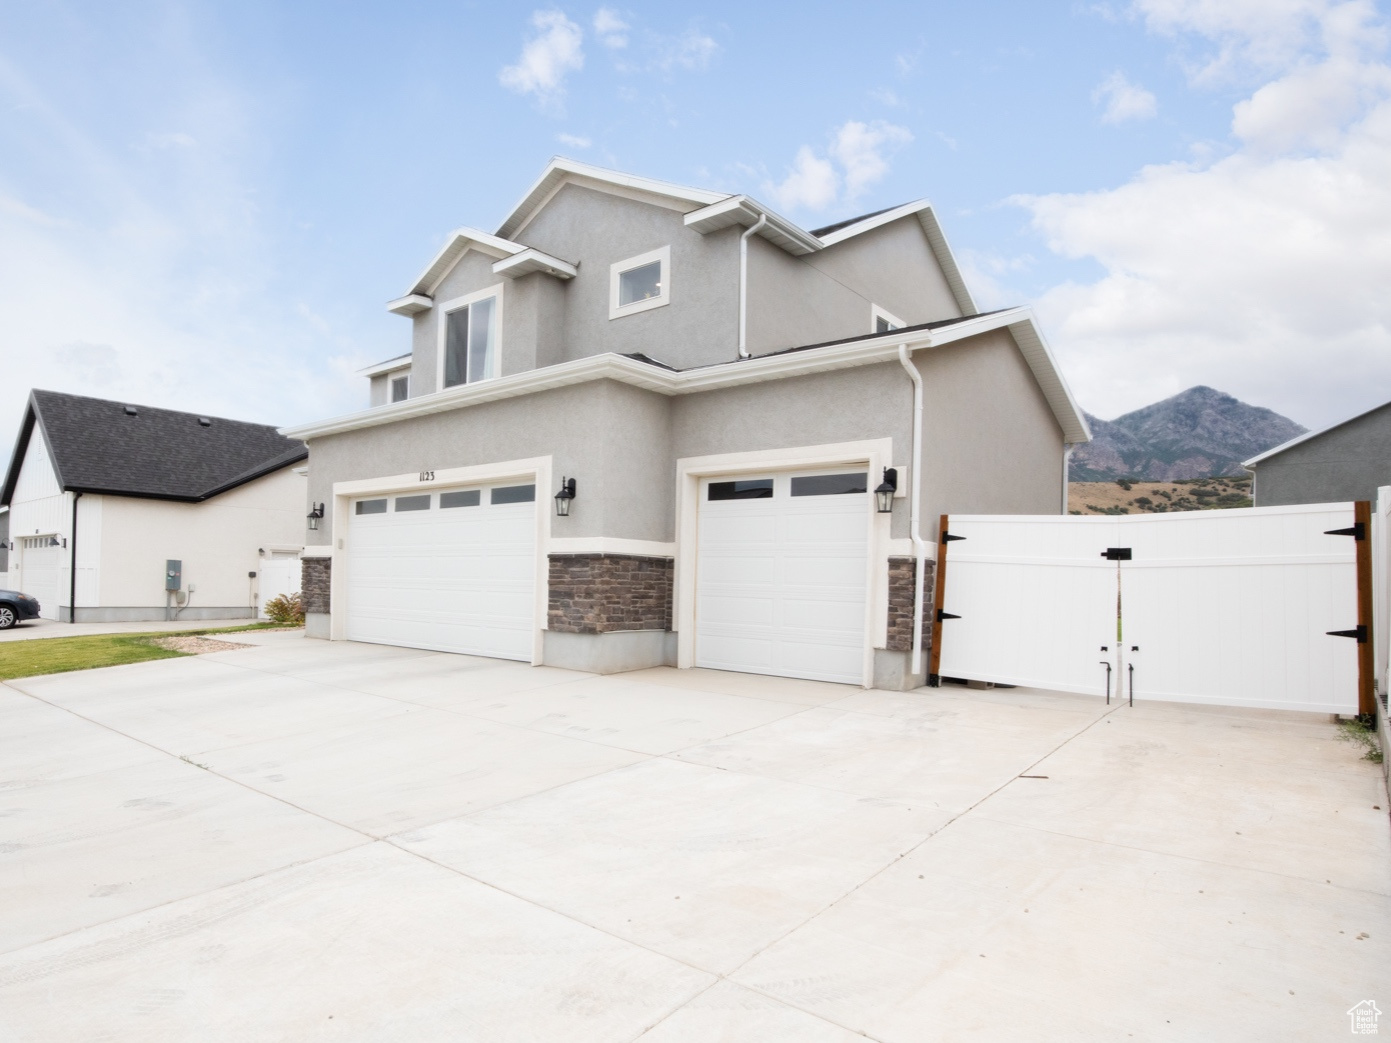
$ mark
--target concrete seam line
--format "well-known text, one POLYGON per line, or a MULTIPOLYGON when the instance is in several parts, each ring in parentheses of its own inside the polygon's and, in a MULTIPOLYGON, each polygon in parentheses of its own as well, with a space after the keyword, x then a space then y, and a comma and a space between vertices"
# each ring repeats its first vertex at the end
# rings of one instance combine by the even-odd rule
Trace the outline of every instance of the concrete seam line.
POLYGON ((734 974, 790 935, 834 907, 897 864, 1017 779, 1018 775, 1035 767, 1112 714, 1123 708, 1117 706, 1108 710, 1063 740, 966 808, 950 818, 939 827, 894 857, 843 894, 829 902, 816 912, 768 943, 729 973, 734 974))

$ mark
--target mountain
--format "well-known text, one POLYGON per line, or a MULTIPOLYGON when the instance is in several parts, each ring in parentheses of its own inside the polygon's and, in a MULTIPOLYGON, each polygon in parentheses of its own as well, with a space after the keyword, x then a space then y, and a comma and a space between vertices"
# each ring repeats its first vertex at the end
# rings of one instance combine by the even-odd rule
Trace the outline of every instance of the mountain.
POLYGON ((1102 481, 1124 476, 1157 481, 1245 474, 1239 463, 1305 432, 1305 428, 1269 409, 1248 405, 1229 395, 1201 385, 1106 422, 1087 414, 1094 441, 1076 448, 1071 458, 1070 477, 1073 481, 1102 481))

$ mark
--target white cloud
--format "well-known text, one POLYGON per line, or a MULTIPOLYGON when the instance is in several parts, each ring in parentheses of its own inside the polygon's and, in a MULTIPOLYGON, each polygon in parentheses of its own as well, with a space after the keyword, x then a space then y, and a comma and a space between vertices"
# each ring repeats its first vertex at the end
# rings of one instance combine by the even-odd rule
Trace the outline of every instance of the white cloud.
POLYGON ((563 144, 579 149, 586 149, 592 146, 592 142, 590 138, 564 133, 557 134, 557 140, 563 144))
POLYGON ((1153 93, 1138 85, 1130 83, 1123 73, 1117 71, 1101 83, 1092 93, 1093 104, 1105 104, 1101 118, 1103 122, 1116 124, 1132 120, 1143 120, 1153 118, 1157 111, 1157 102, 1153 93))
POLYGON ((595 13, 592 24, 596 35, 604 46, 614 49, 620 49, 626 47, 628 43, 627 33, 630 27, 614 9, 602 7, 595 13))
POLYGON ((846 200, 852 202, 886 174, 889 168, 886 152, 911 141, 913 136, 906 128, 877 120, 867 124, 852 120, 839 127, 830 148, 831 155, 839 162, 844 170, 846 200))
POLYGON ((708 67, 720 48, 713 38, 694 29, 689 29, 678 37, 660 41, 655 66, 662 71, 669 72, 678 69, 688 71, 703 71, 708 67))
POLYGON ((786 178, 781 182, 764 182, 764 188, 781 209, 820 212, 837 203, 852 204, 889 171, 888 153, 914 139, 906 128, 879 120, 869 122, 849 121, 834 130, 825 157, 809 146, 802 146, 786 178))
MULTIPOLYGON (((1118 188, 1088 193, 1019 197, 1037 229, 1057 254, 1096 262, 1105 272, 1094 282, 1068 282, 1045 292, 1037 304, 1082 403, 1110 416, 1202 382, 1286 413, 1305 425, 1319 426, 1391 398, 1391 238, 1391 67, 1327 52, 1290 57, 1287 69, 1234 108, 1235 149, 1214 161, 1175 162, 1147 167, 1118 188)), ((1333 23, 1308 39, 1337 39, 1349 14, 1360 15, 1363 5, 1274 4, 1275 13, 1320 8, 1333 23)), ((1174 3, 1167 6, 1216 20, 1206 32, 1227 40, 1222 4, 1174 3)), ((1263 54, 1276 46, 1258 32, 1263 54)))
POLYGON ((543 105, 553 107, 564 94, 564 77, 583 68, 583 30, 558 10, 541 10, 533 13, 529 20, 536 34, 526 41, 516 64, 504 67, 499 74, 499 83, 516 93, 533 95, 543 105))
POLYGON ((808 146, 801 146, 789 174, 782 182, 765 186, 780 209, 790 210, 805 209, 813 211, 824 210, 837 199, 840 189, 840 176, 830 161, 820 157, 808 146))

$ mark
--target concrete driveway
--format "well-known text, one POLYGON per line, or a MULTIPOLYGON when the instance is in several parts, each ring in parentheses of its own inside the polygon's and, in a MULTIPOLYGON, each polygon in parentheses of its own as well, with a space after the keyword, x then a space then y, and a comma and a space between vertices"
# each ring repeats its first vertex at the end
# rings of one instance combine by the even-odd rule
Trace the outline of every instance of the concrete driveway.
POLYGON ((0 1040, 314 1040, 835 1043, 865 1040, 1316 1040, 1348 1037, 1347 1010, 1366 998, 1391 1011, 1391 840, 1381 774, 1322 717, 1150 705, 1105 708, 1099 700, 1024 690, 930 690, 904 695, 745 675, 660 669, 613 678, 387 647, 308 641, 297 634, 249 634, 250 649, 0 685, 0 1040))

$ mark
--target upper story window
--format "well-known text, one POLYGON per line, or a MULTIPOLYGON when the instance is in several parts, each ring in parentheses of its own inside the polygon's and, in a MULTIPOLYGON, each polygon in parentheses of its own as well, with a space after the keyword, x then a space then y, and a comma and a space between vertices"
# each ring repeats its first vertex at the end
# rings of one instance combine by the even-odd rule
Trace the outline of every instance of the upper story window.
POLYGON ((405 374, 398 376, 393 376, 390 381, 390 402, 394 403, 405 400, 409 397, 409 374, 405 374))
POLYGON ((904 328, 907 324, 902 321, 877 305, 871 305, 871 333, 883 333, 898 329, 904 328))
POLYGON ((445 303, 441 308, 442 317, 439 338, 440 376, 439 385, 441 389, 491 378, 499 374, 500 335, 502 312, 502 286, 498 285, 445 303))
POLYGON ((670 304, 670 246, 664 247, 611 265, 610 319, 670 304))

